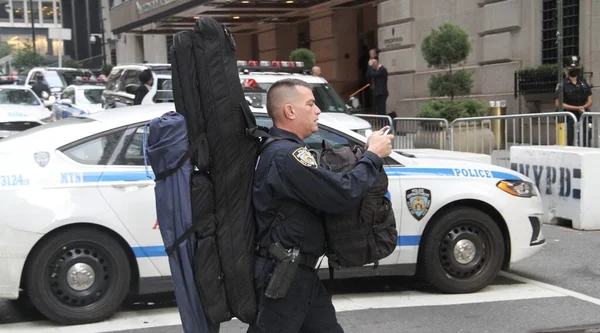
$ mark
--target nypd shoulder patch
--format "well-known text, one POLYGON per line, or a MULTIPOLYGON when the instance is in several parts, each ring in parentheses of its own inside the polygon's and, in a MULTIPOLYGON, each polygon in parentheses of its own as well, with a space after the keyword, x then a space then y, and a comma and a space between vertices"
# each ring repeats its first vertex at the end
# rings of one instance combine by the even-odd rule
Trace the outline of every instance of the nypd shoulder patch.
POLYGON ((295 160, 304 166, 317 168, 319 166, 318 165, 314 157, 310 152, 309 150, 304 147, 300 147, 295 150, 294 150, 292 154, 295 160))

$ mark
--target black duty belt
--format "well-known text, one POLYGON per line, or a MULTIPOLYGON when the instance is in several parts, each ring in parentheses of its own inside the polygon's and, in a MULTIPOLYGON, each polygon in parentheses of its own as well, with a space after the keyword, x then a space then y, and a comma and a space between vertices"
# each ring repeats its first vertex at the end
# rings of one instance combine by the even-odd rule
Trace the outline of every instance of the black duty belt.
MULTIPOLYGON (((299 258, 299 260, 298 264, 300 265, 307 266, 310 268, 315 268, 319 258, 305 253, 300 253, 299 258)), ((267 248, 261 248, 255 251, 257 256, 272 258, 267 248)))

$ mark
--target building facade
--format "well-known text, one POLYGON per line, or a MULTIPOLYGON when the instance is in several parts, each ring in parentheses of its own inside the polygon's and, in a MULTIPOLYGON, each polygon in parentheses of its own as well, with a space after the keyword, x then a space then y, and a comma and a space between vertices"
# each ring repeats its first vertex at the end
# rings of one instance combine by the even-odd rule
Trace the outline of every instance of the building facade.
POLYGON ((30 8, 30 1, 26 0, 4 0, 0 2, 0 41, 9 43, 16 49, 22 48, 25 44, 33 41, 32 24, 32 9, 33 11, 33 22, 35 30, 35 43, 36 51, 40 54, 52 57, 57 55, 59 48, 62 48, 62 42, 48 39, 48 28, 62 28, 61 0, 32 0, 33 8, 30 8))
MULTIPOLYGON (((293 49, 307 45, 315 54, 324 76, 342 96, 347 97, 364 83, 365 50, 374 46, 380 50, 379 59, 388 70, 390 93, 388 100, 388 112, 394 112, 399 116, 415 116, 423 103, 429 99, 428 81, 432 76, 444 72, 428 67, 421 53, 421 42, 430 31, 445 22, 455 23, 468 32, 473 48, 466 62, 454 66, 474 72, 474 84, 471 97, 484 101, 503 100, 507 101, 508 113, 522 113, 554 111, 552 90, 516 95, 517 85, 515 72, 523 68, 556 63, 556 0, 408 0, 362 1, 342 0, 324 1, 284 1, 276 5, 268 1, 141 0, 132 1, 106 0, 108 4, 111 30, 117 40, 113 52, 118 63, 139 62, 169 62, 168 50, 173 34, 184 29, 190 29, 195 19, 201 15, 210 15, 231 26, 238 44, 238 59, 285 60, 293 49), (311 3, 303 8, 300 3, 311 3)), ((581 57, 589 82, 594 84, 593 73, 600 72, 600 37, 596 37, 600 26, 600 3, 596 0, 564 0, 564 56, 577 54, 581 57)), ((600 111, 597 102, 591 110, 600 111)))

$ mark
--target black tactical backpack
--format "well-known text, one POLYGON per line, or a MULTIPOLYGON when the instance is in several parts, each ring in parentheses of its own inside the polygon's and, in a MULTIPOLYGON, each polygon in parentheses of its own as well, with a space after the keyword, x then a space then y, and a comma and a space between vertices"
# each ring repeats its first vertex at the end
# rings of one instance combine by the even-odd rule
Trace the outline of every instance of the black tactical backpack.
MULTIPOLYGON (((334 214, 326 213, 325 218, 325 224, 327 244, 327 254, 331 277, 333 277, 333 268, 364 266, 373 262, 377 268, 378 261, 392 254, 396 247, 398 234, 393 209, 390 199, 386 195, 388 191, 388 177, 382 167, 378 180, 371 188, 357 206, 343 214, 334 214)), ((319 160, 320 165, 334 172, 346 172, 353 168, 365 152, 359 146, 334 148, 323 140, 323 148, 319 160)))

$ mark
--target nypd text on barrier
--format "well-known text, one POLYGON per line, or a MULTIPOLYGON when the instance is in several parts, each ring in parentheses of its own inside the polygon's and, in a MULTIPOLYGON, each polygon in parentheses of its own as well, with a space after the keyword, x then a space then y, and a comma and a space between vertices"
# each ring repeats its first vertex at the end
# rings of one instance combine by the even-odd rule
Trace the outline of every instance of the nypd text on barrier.
POLYGON ((525 176, 530 177, 530 169, 532 172, 532 177, 536 185, 542 194, 551 195, 557 195, 560 197, 571 197, 574 199, 581 199, 581 190, 573 187, 572 182, 573 179, 582 179, 582 174, 581 169, 577 168, 559 167, 540 165, 533 165, 521 163, 511 163, 511 169, 525 175, 525 176), (552 186, 558 183, 558 193, 553 193, 552 186))

